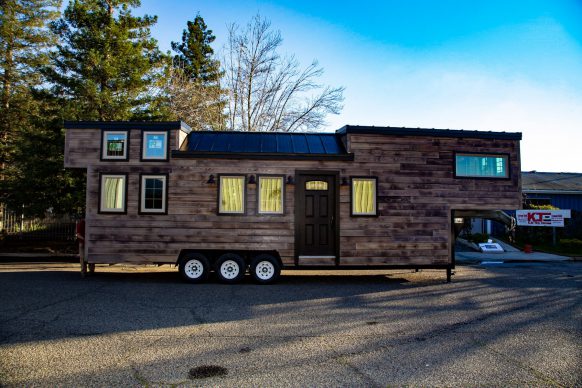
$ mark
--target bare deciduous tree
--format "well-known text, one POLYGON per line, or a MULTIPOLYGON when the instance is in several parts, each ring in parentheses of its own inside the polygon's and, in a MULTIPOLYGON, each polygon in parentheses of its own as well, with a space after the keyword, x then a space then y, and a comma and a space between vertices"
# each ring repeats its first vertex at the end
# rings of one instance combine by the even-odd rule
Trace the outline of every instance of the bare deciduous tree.
POLYGON ((324 86, 317 82, 317 78, 323 74, 323 70, 315 60, 303 70, 295 57, 280 56, 276 51, 282 42, 280 32, 271 30, 271 23, 258 15, 243 29, 234 24, 229 27, 229 37, 223 61, 226 87, 229 94, 229 102, 227 106, 227 126, 229 130, 250 131, 300 131, 316 129, 324 124, 326 114, 338 114, 342 108, 344 88, 324 86))
POLYGON ((220 86, 215 84, 209 85, 204 83, 203 80, 193 80, 185 70, 183 64, 178 60, 174 59, 173 65, 168 68, 169 73, 165 87, 165 92, 169 99, 169 108, 171 113, 175 118, 183 120, 191 125, 193 130, 224 130, 224 93, 220 86))

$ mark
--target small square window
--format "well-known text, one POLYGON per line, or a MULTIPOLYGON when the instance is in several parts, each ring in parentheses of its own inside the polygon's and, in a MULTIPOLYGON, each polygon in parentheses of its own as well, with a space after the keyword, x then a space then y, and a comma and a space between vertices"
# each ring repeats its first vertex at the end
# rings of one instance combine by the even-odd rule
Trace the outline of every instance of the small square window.
POLYGON ((352 194, 351 198, 352 202, 352 216, 377 216, 377 178, 373 177, 365 177, 363 178, 352 178, 352 194))
POLYGON ((167 142, 168 134, 166 131, 156 132, 148 131, 144 131, 142 139, 142 160, 160 160, 164 161, 167 160, 167 150, 168 146, 167 142))
POLYGON ((219 177, 219 214, 245 214, 245 176, 228 176, 224 175, 219 177))
POLYGON ((258 214, 284 214, 284 177, 275 177, 259 176, 258 183, 258 214))
POLYGON ((167 214, 167 175, 141 175, 140 182, 140 213, 150 213, 167 214))
POLYGON ((113 160, 128 160, 128 131, 103 131, 102 148, 102 159, 113 160))
POLYGON ((102 174, 100 178, 100 204, 99 209, 101 213, 126 213, 126 198, 127 176, 118 174, 102 174))

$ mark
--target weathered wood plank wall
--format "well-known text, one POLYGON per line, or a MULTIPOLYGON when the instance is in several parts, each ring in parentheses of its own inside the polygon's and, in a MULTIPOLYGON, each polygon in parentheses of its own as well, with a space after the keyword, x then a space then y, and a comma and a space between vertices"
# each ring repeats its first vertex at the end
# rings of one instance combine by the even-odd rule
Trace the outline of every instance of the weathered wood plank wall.
MULTIPOLYGON (((348 265, 450 265, 451 209, 515 209, 521 206, 519 150, 519 141, 497 140, 349 134, 348 147, 355 156, 355 161, 238 160, 216 159, 172 159, 167 163, 148 163, 140 161, 141 131, 131 131, 129 162, 99 161, 101 130, 71 130, 67 132, 66 166, 71 167, 88 167, 87 204, 87 252, 89 262, 107 263, 122 262, 148 263, 155 262, 175 262, 181 249, 277 249, 286 265, 294 264, 294 185, 285 185, 285 214, 280 216, 258 216, 256 185, 247 184, 247 214, 243 216, 217 216, 218 184, 207 184, 208 175, 231 174, 295 176, 295 170, 339 170, 340 178, 354 176, 378 176, 378 217, 350 217, 350 186, 340 186, 340 263, 348 265), (510 180, 454 179, 453 170, 454 151, 504 153, 510 154, 510 180), (138 215, 139 173, 168 173, 168 215, 138 215), (98 177, 100 172, 128 173, 127 215, 98 214, 98 177)), ((172 133, 172 149, 176 149, 177 133, 172 133)))

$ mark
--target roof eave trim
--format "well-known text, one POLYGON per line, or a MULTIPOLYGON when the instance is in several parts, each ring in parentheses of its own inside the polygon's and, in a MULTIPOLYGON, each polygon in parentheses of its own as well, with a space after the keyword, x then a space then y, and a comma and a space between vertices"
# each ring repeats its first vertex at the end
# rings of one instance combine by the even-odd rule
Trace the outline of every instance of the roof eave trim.
POLYGON ((191 133, 191 128, 185 123, 181 121, 165 121, 161 122, 157 121, 63 121, 63 129, 120 129, 118 130, 127 129, 152 129, 157 130, 179 129, 187 133, 191 133))
POLYGON ((246 159, 251 160, 333 160, 354 161, 354 154, 307 154, 285 153, 279 153, 275 154, 271 153, 253 153, 207 152, 196 152, 172 150, 172 158, 214 159, 233 159, 242 160, 246 159))
POLYGON ((522 140, 522 133, 518 132, 505 132, 453 130, 421 128, 408 128, 386 127, 347 126, 347 125, 335 131, 338 135, 355 134, 372 134, 392 136, 423 136, 453 138, 475 138, 486 139, 509 140, 522 140))
POLYGON ((524 193, 535 194, 561 194, 578 195, 582 195, 582 190, 546 190, 526 189, 522 189, 523 194, 524 193))

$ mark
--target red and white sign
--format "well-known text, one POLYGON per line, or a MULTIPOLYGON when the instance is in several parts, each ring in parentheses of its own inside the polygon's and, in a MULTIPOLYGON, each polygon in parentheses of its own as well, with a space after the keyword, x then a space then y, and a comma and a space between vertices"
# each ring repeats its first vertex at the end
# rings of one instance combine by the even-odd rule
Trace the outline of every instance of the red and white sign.
POLYGON ((517 210, 516 212, 517 226, 535 226, 558 227, 564 227, 564 218, 571 218, 571 210, 517 210))

